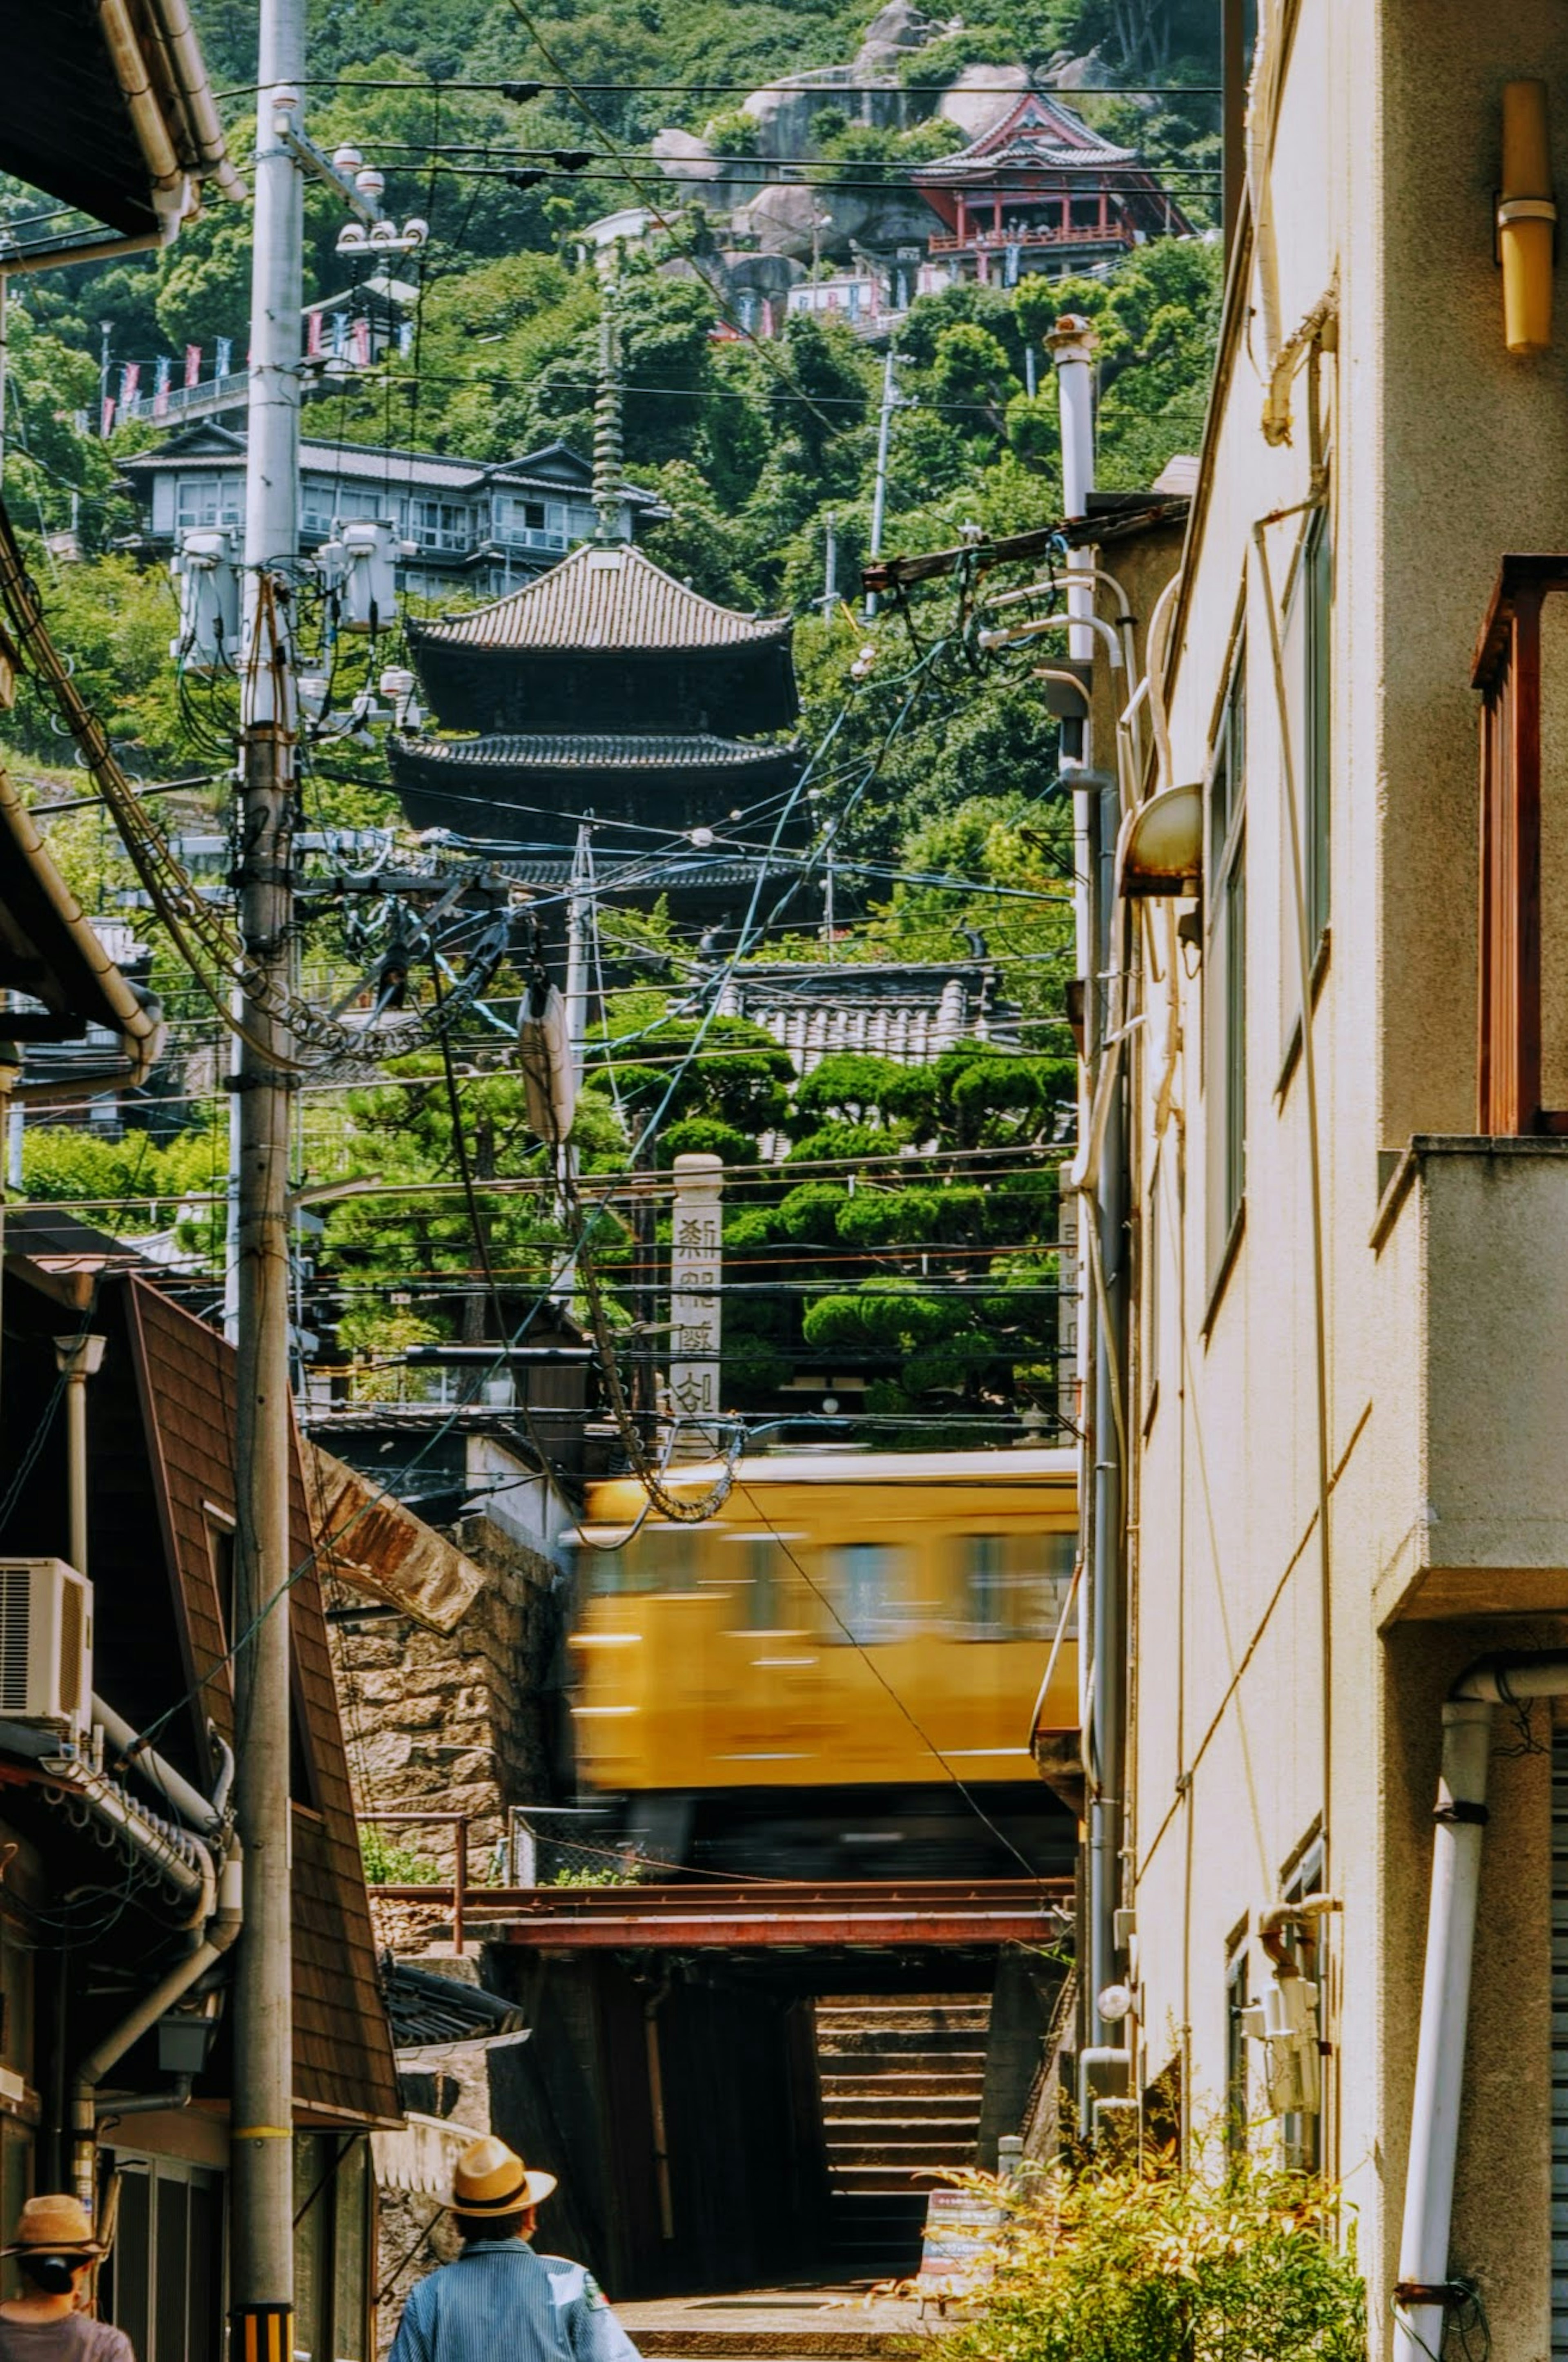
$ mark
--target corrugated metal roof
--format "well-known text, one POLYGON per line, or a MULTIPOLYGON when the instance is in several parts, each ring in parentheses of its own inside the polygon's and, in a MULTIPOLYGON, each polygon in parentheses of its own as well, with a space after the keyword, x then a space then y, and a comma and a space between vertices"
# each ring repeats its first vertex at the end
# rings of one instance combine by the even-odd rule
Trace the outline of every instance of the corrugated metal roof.
POLYGON ((501 650, 553 649, 620 653, 731 646, 784 638, 791 629, 788 618, 759 619, 719 606, 681 584, 634 546, 586 544, 531 584, 470 613, 411 628, 414 641, 501 650))
POLYGON ((707 734, 495 734, 457 740, 397 737, 390 742, 393 756, 411 763, 433 763, 473 768, 573 770, 590 769, 735 769, 775 765, 792 750, 773 745, 741 742, 707 734))

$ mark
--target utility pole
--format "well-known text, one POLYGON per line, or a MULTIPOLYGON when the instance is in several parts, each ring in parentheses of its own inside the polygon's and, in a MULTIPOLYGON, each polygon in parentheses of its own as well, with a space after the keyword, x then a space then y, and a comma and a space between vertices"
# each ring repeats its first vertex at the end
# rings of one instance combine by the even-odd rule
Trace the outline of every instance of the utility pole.
MULTIPOLYGON (((571 869, 567 910, 567 953, 565 1001, 568 1056, 571 1062, 574 1100, 580 1089, 584 1069, 589 999, 589 970, 594 924, 593 903, 594 878, 590 822, 586 819, 579 823, 571 869)), ((578 1169, 577 1151, 572 1140, 560 1141, 556 1150, 561 1209, 565 1220, 570 1221, 570 1191, 578 1169)), ((576 1264, 575 1255, 562 1265, 552 1291, 557 1302, 569 1307, 576 1288, 576 1264)))
POLYGON ((830 620, 838 601, 838 547, 836 513, 829 513, 825 522, 824 587, 821 602, 825 620, 830 620))
POLYGON ((100 401, 99 409, 99 436, 106 440, 109 432, 108 418, 109 388, 111 374, 111 342, 113 324, 104 319, 100 324, 101 336, 99 381, 100 401))
MULTIPOLYGON (((881 556, 885 513, 891 424, 895 408, 900 406, 896 391, 897 355, 890 344, 884 361, 869 557, 872 561, 881 556)), ((877 594, 873 591, 866 593, 864 613, 867 622, 874 618, 878 610, 877 594)))
POLYGON ((297 551, 302 277, 302 182, 285 135, 298 128, 305 67, 305 0, 260 0, 245 558, 247 603, 236 895, 240 936, 265 998, 247 993, 238 1059, 237 1331, 235 1594, 236 1808, 245 1860, 244 1915, 236 1964, 231 2197, 234 2362, 291 2362, 293 2283, 292 2070, 291 1831, 290 1397, 287 1166, 290 1137, 287 1031, 271 1012, 288 992, 296 756, 293 655, 282 569, 297 551))

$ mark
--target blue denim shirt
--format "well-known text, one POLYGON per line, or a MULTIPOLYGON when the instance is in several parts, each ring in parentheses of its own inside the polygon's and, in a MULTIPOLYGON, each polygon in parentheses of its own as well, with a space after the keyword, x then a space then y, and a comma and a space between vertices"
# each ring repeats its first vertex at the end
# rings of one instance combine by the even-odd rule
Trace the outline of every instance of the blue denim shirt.
POLYGON ((408 2297, 389 2362, 640 2362, 637 2350, 620 2325, 598 2286, 583 2266, 561 2257, 538 2255, 521 2238, 468 2242, 458 2258, 419 2281, 408 2297))

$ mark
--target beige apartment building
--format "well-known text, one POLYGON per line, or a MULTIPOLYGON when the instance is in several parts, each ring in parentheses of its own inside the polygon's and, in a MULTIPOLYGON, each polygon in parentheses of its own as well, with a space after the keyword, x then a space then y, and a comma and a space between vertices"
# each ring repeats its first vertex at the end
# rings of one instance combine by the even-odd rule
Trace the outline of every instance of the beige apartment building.
POLYGON ((1528 138, 1503 170, 1505 85, 1543 82, 1568 205, 1568 12, 1558 0, 1277 0, 1266 17, 1215 386, 1176 586, 1148 626, 1169 751, 1128 793, 1186 787, 1201 893, 1150 893, 1117 906, 1128 989, 1110 988, 1130 1141, 1124 1428, 1129 1695, 1117 1967, 1134 2007, 1091 2025, 1091 2042, 1132 2049, 1134 2090, 1179 2065, 1191 2137, 1273 2141, 1341 2181, 1369 2284, 1374 2355, 1440 2349, 1448 2283, 1477 2284, 1497 2357, 1534 2362, 1568 2350, 1568 288, 1549 350, 1507 349, 1499 248, 1554 240, 1528 138))

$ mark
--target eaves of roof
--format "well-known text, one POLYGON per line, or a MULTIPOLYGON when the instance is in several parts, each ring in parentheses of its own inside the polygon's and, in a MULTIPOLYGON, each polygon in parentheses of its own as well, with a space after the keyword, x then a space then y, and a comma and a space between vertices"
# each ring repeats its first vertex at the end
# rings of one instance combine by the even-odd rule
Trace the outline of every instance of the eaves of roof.
POLYGON ((795 746, 729 740, 707 734, 502 734, 460 739, 394 737, 389 744, 392 756, 411 765, 495 770, 649 770, 745 769, 773 766, 795 753, 795 746))

